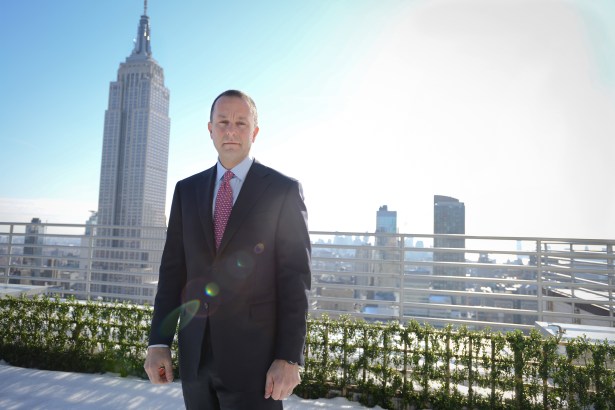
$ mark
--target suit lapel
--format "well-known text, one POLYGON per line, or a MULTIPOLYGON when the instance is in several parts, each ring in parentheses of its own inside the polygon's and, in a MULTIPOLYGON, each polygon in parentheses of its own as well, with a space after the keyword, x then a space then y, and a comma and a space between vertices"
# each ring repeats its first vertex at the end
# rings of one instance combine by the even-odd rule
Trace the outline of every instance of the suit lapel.
POLYGON ((197 188, 197 197, 199 214, 207 244, 212 256, 216 255, 215 254, 214 232, 213 225, 213 215, 212 200, 214 191, 216 174, 216 165, 202 173, 202 178, 198 181, 197 188))
POLYGON ((241 226, 244 219, 248 216, 250 210, 254 205, 270 183, 267 178, 269 173, 268 168, 255 161, 254 161, 247 175, 237 199, 232 209, 220 246, 218 253, 222 253, 226 245, 241 226))

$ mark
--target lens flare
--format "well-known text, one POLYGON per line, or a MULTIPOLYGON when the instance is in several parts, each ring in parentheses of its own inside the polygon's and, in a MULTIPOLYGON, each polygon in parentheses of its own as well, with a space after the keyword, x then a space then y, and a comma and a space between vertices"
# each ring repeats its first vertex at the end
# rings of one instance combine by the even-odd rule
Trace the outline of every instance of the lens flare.
POLYGON ((182 308, 184 312, 182 320, 180 324, 180 329, 182 329, 191 322, 191 320, 195 317, 199 310, 200 306, 200 300, 192 300, 183 304, 182 308))
POLYGON ((194 317, 198 311, 200 307, 200 301, 198 300, 192 300, 187 302, 183 305, 183 309, 185 313, 184 316, 190 318, 194 317))
POLYGON ((181 328, 185 327, 194 317, 197 313, 201 303, 197 300, 192 300, 185 303, 181 306, 177 308, 166 317, 162 322, 159 330, 159 334, 166 337, 172 336, 175 332, 177 324, 178 317, 182 316, 181 324, 181 328))
MULTIPOLYGON (((235 256, 235 265, 237 268, 241 268, 241 271, 251 270, 255 263, 254 256, 246 252, 240 251, 235 256)), ((241 274, 247 273, 246 271, 241 274)))
POLYGON ((254 248, 254 252, 255 254, 259 254, 263 252, 265 248, 264 244, 262 243, 258 243, 254 248))
POLYGON ((217 295, 219 292, 219 287, 216 283, 212 282, 211 282, 207 284, 205 288, 205 292, 208 296, 213 297, 217 296, 217 295))

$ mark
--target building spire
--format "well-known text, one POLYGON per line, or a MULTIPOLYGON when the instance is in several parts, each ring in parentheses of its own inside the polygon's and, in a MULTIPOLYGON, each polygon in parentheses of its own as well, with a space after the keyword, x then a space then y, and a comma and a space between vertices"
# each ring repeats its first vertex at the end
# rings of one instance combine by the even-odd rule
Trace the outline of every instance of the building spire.
POLYGON ((150 35, 149 18, 147 15, 147 0, 144 0, 144 13, 141 17, 135 42, 134 48, 131 55, 128 59, 143 58, 150 58, 151 54, 150 35))

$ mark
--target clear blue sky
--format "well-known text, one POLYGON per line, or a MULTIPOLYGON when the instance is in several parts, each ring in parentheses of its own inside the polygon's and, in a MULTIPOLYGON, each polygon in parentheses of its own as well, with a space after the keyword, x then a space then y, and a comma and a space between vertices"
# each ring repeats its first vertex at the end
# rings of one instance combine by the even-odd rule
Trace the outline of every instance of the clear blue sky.
MULTIPOLYGON (((401 233, 430 233, 433 229, 433 194, 455 196, 466 204, 466 233, 480 235, 524 235, 600 238, 615 237, 614 141, 615 133, 615 10, 612 0, 266 0, 260 1, 148 0, 153 56, 165 70, 165 82, 170 91, 171 134, 167 201, 177 181, 214 164, 216 155, 205 126, 211 100, 224 89, 240 88, 253 96, 258 106, 261 130, 252 151, 257 159, 303 181, 311 230, 374 231, 377 207, 386 204, 397 213, 401 233)), ((36 216, 48 222, 83 223, 97 204, 104 113, 107 104, 109 83, 114 80, 120 63, 130 54, 143 6, 143 0, 2 0, 0 7, 0 150, 1 154, 0 221, 27 221, 36 216)))

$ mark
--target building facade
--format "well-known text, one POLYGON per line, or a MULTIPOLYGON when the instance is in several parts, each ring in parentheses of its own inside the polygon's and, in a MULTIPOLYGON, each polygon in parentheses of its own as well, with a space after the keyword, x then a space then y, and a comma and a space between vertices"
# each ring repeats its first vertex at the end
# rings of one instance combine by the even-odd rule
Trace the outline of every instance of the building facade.
POLYGON ((383 306, 377 301, 399 301, 399 293, 392 289, 398 289, 401 285, 399 277, 401 270, 400 258, 402 253, 400 249, 400 244, 397 236, 397 212, 390 210, 387 205, 383 205, 378 210, 376 216, 375 248, 373 250, 371 258, 378 261, 371 264, 370 271, 374 273, 374 276, 368 278, 368 284, 373 290, 367 291, 366 298, 375 302, 366 304, 364 311, 368 312, 390 314, 395 309, 387 306, 383 306))
MULTIPOLYGON (((23 262, 24 268, 21 273, 25 276, 30 276, 34 278, 41 278, 45 277, 45 273, 43 269, 44 262, 42 249, 43 250, 45 230, 44 226, 39 218, 32 218, 31 222, 26 225, 26 229, 24 241, 23 255, 23 262)), ((26 281, 21 284, 44 285, 44 280, 40 280, 32 279, 29 283, 26 281)))
MULTIPOLYGON (((465 234, 465 204, 457 199, 452 197, 440 195, 434 195, 434 234, 465 234)), ((454 248, 465 248, 465 239, 461 238, 442 237, 434 236, 434 248, 433 259, 434 263, 433 274, 439 276, 445 276, 458 277, 466 275, 462 267, 449 267, 445 265, 438 265, 437 262, 453 262, 457 263, 466 261, 464 252, 455 251, 454 248)), ((466 286, 465 282, 451 279, 452 280, 434 280, 432 283, 432 288, 438 290, 465 291, 466 286)), ((430 298, 436 303, 452 304, 455 305, 460 303, 457 296, 442 294, 435 294, 430 298)))
POLYGON ((382 205, 377 212, 376 223, 376 232, 391 233, 397 233, 397 212, 389 210, 387 205, 382 205))

